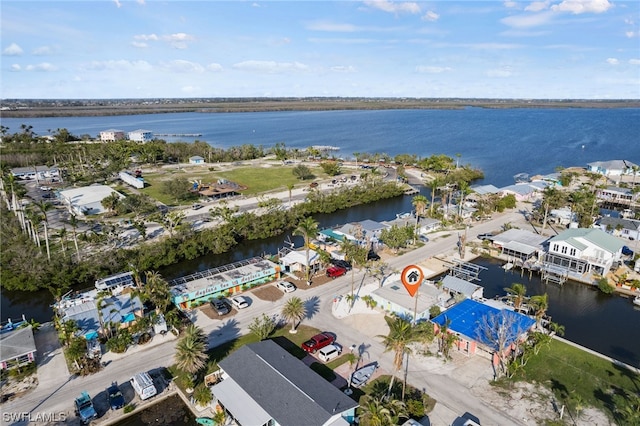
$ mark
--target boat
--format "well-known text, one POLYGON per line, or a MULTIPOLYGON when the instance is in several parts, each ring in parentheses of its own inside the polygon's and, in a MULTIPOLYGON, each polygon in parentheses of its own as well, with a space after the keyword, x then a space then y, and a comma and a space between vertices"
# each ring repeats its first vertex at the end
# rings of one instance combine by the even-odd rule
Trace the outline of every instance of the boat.
POLYGON ((638 295, 634 297, 633 301, 634 305, 640 306, 640 295, 638 295))
POLYGON ((378 362, 373 362, 362 367, 356 370, 352 373, 350 382, 351 386, 358 388, 364 385, 369 381, 371 377, 378 367, 378 362))
POLYGON ((212 418, 206 417, 198 417, 197 419, 196 417, 196 422, 201 425, 210 426, 212 426, 216 424, 216 423, 212 418))

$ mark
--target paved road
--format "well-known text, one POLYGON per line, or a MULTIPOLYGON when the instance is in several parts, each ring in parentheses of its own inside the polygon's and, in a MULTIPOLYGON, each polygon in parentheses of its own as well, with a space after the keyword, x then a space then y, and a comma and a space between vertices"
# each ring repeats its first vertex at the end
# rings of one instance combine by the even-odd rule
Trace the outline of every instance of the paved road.
MULTIPOLYGON (((65 412, 72 418, 71 409, 73 398, 85 389, 92 395, 104 394, 104 390, 113 380, 123 384, 135 373, 172 365, 175 339, 152 347, 141 348, 137 352, 114 358, 101 372, 87 377, 70 377, 63 371, 52 373, 58 375, 56 380, 45 380, 33 391, 23 397, 3 404, 2 409, 3 417, 2 424, 26 425, 26 421, 16 421, 14 416, 10 421, 6 413, 31 413, 32 419, 37 415, 65 412)), ((412 359, 409 365, 409 383, 426 391, 438 400, 439 406, 448 408, 449 412, 440 420, 433 418, 433 425, 447 424, 457 415, 469 410, 483 419, 483 424, 522 424, 508 415, 487 405, 456 379, 432 370, 423 363, 412 359)), ((370 345, 368 351, 371 359, 377 359, 386 371, 392 371, 392 354, 384 352, 379 340, 365 334, 331 315, 331 304, 335 295, 349 293, 351 286, 351 273, 324 285, 297 292, 307 300, 312 313, 305 323, 323 329, 335 331, 342 342, 370 345)), ((208 333, 210 345, 214 346, 248 332, 248 326, 252 318, 263 313, 270 315, 279 315, 280 309, 292 292, 273 304, 253 297, 251 308, 240 311, 232 318, 221 321, 210 320, 197 310, 194 319, 208 333)), ((449 232, 448 236, 433 239, 423 247, 389 260, 391 267, 398 270, 409 264, 455 249, 458 234, 449 232)), ((522 216, 518 211, 499 215, 488 222, 477 224, 468 232, 469 236, 496 230, 504 223, 518 220, 522 216)), ((362 282, 363 272, 355 272, 356 282, 362 282)))

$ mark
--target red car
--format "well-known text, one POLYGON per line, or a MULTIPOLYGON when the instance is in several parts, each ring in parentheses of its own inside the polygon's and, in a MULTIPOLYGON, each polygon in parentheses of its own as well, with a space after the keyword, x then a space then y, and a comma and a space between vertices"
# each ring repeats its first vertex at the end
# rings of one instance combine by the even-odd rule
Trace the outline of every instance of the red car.
POLYGON ((329 268, 328 268, 326 272, 326 276, 333 278, 339 277, 343 275, 347 272, 346 268, 338 266, 333 266, 329 268))
POLYGON ((314 353, 318 350, 333 343, 335 339, 333 335, 326 333, 321 333, 314 336, 310 339, 306 341, 301 345, 302 349, 306 352, 314 353))

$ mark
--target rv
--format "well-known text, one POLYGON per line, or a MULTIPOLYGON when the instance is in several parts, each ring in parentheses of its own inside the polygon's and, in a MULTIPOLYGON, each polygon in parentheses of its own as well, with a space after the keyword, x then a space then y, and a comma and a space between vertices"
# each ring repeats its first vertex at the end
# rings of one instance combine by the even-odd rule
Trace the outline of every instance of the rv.
POLYGON ((133 376, 131 383, 136 392, 143 401, 157 394, 157 390, 150 375, 146 372, 142 372, 144 373, 139 373, 133 376))

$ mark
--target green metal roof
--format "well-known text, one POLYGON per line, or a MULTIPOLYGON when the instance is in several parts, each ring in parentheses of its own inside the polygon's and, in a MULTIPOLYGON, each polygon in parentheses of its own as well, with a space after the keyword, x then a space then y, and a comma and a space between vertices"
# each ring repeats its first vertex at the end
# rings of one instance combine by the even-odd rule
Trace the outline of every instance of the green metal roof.
POLYGON ((591 228, 577 228, 573 229, 568 229, 564 231, 550 240, 551 242, 558 241, 563 241, 579 249, 583 250, 588 247, 577 239, 581 238, 603 249, 612 253, 618 252, 623 247, 624 243, 617 238, 599 229, 591 228))

